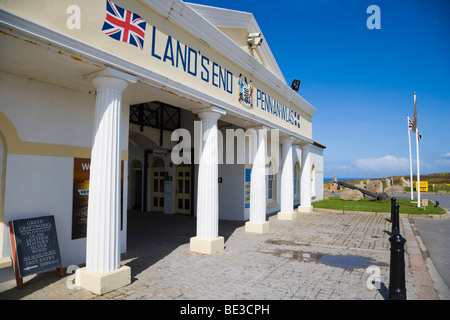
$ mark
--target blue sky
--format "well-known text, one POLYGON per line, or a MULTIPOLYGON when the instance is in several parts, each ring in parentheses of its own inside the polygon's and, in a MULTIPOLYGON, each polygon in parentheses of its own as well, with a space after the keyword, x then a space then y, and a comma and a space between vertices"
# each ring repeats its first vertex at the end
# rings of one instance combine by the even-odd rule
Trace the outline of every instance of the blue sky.
MULTIPOLYGON (((325 145, 324 160, 324 177, 352 177, 371 178, 395 175, 409 175, 409 160, 407 116, 413 117, 414 111, 413 91, 417 94, 418 127, 423 139, 419 146, 421 174, 444 172, 450 172, 450 18, 450 0, 390 0, 304 0, 261 0, 257 1, 233 0, 191 0, 190 2, 253 13, 262 32, 289 86, 294 78, 301 80, 299 94, 317 109, 313 119, 313 139, 325 145), (368 29, 366 23, 371 14, 366 12, 370 4, 380 7, 381 29, 368 29)), ((411 134, 413 162, 413 173, 416 174, 416 146, 411 134)))

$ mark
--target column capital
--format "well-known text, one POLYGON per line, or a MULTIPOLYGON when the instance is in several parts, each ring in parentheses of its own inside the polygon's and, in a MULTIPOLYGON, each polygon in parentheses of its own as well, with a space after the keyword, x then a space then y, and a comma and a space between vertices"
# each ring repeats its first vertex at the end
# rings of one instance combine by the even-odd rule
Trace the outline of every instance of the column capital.
POLYGON ((307 151, 311 148, 312 144, 308 143, 302 143, 304 144, 299 144, 300 147, 302 151, 307 151))
POLYGON ((101 70, 90 73, 83 75, 84 80, 85 79, 92 79, 98 77, 103 77, 116 78, 124 80, 131 83, 136 83, 137 81, 137 77, 127 73, 121 71, 110 67, 106 67, 106 69, 101 70))
POLYGON ((222 114, 211 111, 202 111, 197 114, 200 119, 203 120, 217 120, 222 116, 220 115, 222 114))
POLYGON ((253 126, 246 129, 261 130, 261 129, 263 130, 270 131, 271 129, 270 127, 263 125, 255 125, 257 126, 253 126))
POLYGON ((283 144, 292 145, 295 140, 296 140, 295 137, 291 136, 287 136, 289 137, 284 137, 280 139, 280 142, 283 144))
POLYGON ((96 77, 91 80, 92 83, 96 89, 106 88, 109 89, 115 89, 121 91, 123 91, 128 85, 127 81, 124 80, 119 78, 109 77, 105 77, 101 76, 103 77, 96 77))
POLYGON ((201 120, 206 119, 219 119, 221 115, 226 115, 226 111, 223 109, 215 106, 211 106, 211 107, 204 108, 200 108, 192 110, 193 113, 198 114, 201 120))

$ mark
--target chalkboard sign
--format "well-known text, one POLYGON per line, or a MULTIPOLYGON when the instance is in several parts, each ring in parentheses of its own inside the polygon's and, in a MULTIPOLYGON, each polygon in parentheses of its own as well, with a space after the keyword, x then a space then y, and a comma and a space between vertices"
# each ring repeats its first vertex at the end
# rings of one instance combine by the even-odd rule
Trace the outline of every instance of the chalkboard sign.
POLYGON ((26 276, 50 270, 51 269, 57 269, 58 275, 62 270, 62 265, 55 223, 54 216, 43 216, 41 217, 16 220, 9 222, 11 242, 16 273, 16 277, 22 278, 26 276))

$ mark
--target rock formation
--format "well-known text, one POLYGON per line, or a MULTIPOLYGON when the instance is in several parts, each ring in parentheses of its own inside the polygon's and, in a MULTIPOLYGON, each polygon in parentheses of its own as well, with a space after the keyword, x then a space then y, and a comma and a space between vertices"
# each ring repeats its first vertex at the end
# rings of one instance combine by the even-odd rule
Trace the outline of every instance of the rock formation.
POLYGON ((364 197, 363 193, 357 190, 346 188, 340 193, 340 199, 345 200, 362 200, 364 197))
POLYGON ((410 183, 409 178, 407 181, 404 177, 400 177, 400 185, 404 187, 410 187, 410 183))
POLYGON ((366 187, 368 191, 372 192, 381 193, 383 192, 383 185, 381 181, 379 180, 374 180, 370 181, 368 180, 366 187))

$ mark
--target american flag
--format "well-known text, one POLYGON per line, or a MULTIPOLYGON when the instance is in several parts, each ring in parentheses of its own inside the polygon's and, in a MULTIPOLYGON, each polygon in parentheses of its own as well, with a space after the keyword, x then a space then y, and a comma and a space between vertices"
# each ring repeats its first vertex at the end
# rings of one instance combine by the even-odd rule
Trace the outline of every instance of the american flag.
POLYGON ((142 50, 143 49, 145 33, 146 23, 140 16, 130 11, 124 9, 118 6, 111 1, 107 0, 106 13, 106 18, 102 28, 102 32, 116 40, 134 45, 135 46, 142 50))

